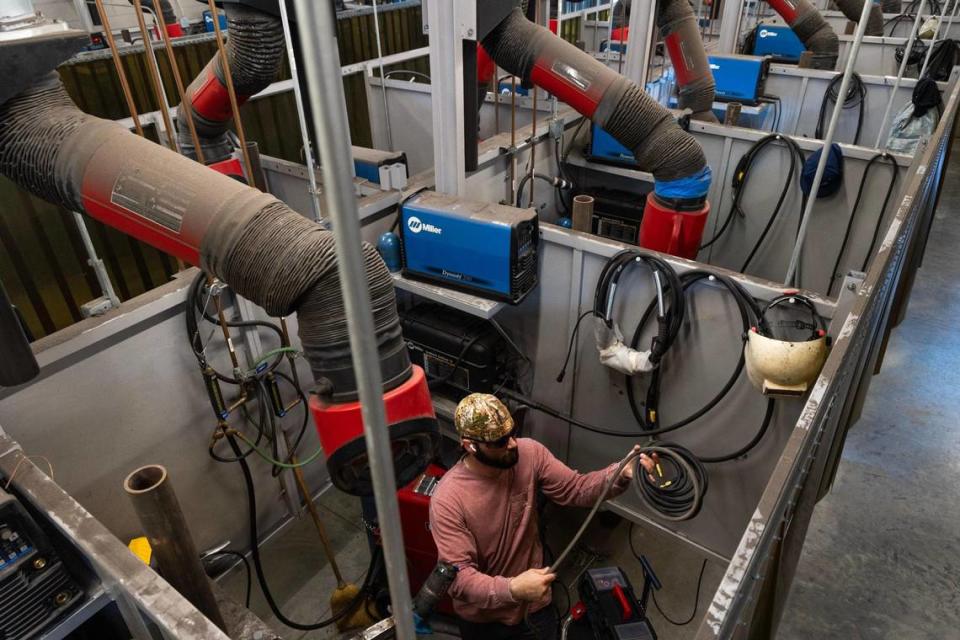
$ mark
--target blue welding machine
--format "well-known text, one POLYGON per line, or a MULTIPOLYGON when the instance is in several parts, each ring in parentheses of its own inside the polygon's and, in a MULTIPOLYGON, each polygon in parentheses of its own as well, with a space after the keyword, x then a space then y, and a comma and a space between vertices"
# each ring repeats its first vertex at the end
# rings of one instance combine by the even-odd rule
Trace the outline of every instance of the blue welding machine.
POLYGON ((763 94, 763 89, 768 67, 768 58, 758 56, 736 55, 710 55, 708 59, 710 68, 715 81, 715 96, 717 101, 732 102, 738 102, 750 105, 756 105, 763 94))
POLYGON ((356 146, 352 146, 352 153, 356 175, 375 184, 382 184, 385 178, 393 177, 393 182, 397 182, 396 170, 401 172, 403 184, 390 185, 394 188, 404 188, 408 172, 406 156, 404 152, 394 152, 356 146))
POLYGON ((806 50, 803 44, 789 26, 759 23, 756 27, 753 36, 753 54, 760 56, 771 56, 775 61, 784 62, 798 62, 802 53, 806 50))
POLYGON ((402 207, 401 220, 403 271, 405 276, 437 283, 484 297, 518 304, 538 283, 538 255, 539 231, 536 211, 503 205, 471 201, 432 192, 424 192, 407 200, 402 207))
POLYGON ((592 124, 591 141, 588 153, 589 159, 593 161, 632 167, 637 165, 634 154, 598 125, 592 124))

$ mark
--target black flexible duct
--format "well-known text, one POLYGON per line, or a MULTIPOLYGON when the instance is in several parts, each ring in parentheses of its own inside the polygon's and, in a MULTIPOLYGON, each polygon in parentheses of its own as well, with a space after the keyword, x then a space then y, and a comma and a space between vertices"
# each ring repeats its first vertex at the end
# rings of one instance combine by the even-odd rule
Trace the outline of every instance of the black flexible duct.
POLYGON ((659 31, 666 44, 677 76, 678 86, 678 105, 680 109, 690 109, 696 117, 716 122, 712 109, 715 93, 715 84, 692 5, 686 0, 662 0, 659 4, 656 20, 659 31))
MULTIPOLYGON (((70 99, 56 74, 50 74, 31 88, 0 106, 0 172, 32 193, 71 210, 84 211, 124 231, 169 251, 176 250, 183 256, 196 249, 202 269, 229 283, 233 290, 264 308, 270 316, 285 316, 296 312, 303 349, 317 382, 338 402, 357 398, 343 300, 340 293, 333 235, 278 200, 133 134, 117 124, 82 113, 70 99)), ((401 334, 392 279, 374 247, 362 245, 375 318, 375 335, 386 389, 393 388, 409 377, 410 363, 401 334)))
MULTIPOLYGON (((242 5, 226 4, 225 9, 228 27, 227 55, 234 87, 240 104, 272 83, 278 74, 284 55, 285 43, 281 20, 274 16, 242 5)), ((194 155, 193 144, 186 121, 187 110, 192 110, 196 127, 203 148, 205 161, 213 162, 228 156, 232 147, 225 137, 231 118, 231 111, 225 84, 225 75, 220 57, 217 53, 186 89, 184 99, 177 112, 178 139, 182 150, 188 155, 194 155)))
MULTIPOLYGON (((160 13, 162 16, 163 24, 166 25, 177 23, 177 17, 169 0, 141 0, 141 5, 144 9, 156 14, 157 10, 156 5, 159 4, 160 13)), ((133 5, 133 0, 128 0, 129 4, 133 5)))
POLYGON ((528 82, 532 82, 554 92, 561 99, 598 124, 622 144, 633 151, 640 169, 652 172, 658 182, 694 176, 704 169, 706 162, 702 149, 692 136, 680 128, 669 111, 657 103, 633 83, 569 43, 557 37, 548 30, 528 21, 519 9, 515 10, 483 39, 483 46, 499 66, 528 82))
MULTIPOLYGON (((863 7, 864 2, 870 2, 871 6, 866 27, 865 35, 870 36, 883 36, 883 10, 880 5, 873 2, 873 0, 835 0, 835 4, 848 20, 856 23, 859 22, 863 7)), ((897 6, 893 11, 898 12, 900 3, 897 1, 897 6)))

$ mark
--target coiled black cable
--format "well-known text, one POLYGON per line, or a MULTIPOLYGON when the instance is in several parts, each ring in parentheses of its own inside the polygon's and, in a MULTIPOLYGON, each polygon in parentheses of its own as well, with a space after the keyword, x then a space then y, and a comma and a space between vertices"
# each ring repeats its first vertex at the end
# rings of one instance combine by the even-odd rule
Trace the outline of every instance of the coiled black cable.
POLYGON ((892 195, 899 175, 899 165, 895 157, 885 151, 871 157, 864 169, 858 189, 854 204, 849 215, 842 243, 837 256, 835 263, 831 272, 826 295, 831 295, 834 285, 842 279, 839 268, 848 244, 853 224, 861 202, 869 172, 875 165, 884 160, 890 163, 892 174, 874 230, 869 248, 862 264, 861 271, 865 271, 868 262, 873 253, 887 206, 892 195))
POLYGON ((728 231, 735 215, 745 219, 746 213, 742 204, 752 168, 763 150, 777 143, 783 144, 787 149, 790 156, 790 163, 784 183, 775 206, 764 228, 740 269, 740 272, 745 273, 782 211, 784 203, 796 176, 804 161, 804 155, 798 144, 790 137, 776 133, 764 137, 753 144, 741 158, 735 170, 731 186, 735 194, 730 209, 721 227, 709 241, 701 245, 700 250, 707 248, 717 242, 728 231))
POLYGON ((652 479, 638 467, 634 473, 632 484, 639 498, 663 518, 672 521, 680 521, 694 518, 700 512, 708 486, 708 475, 701 461, 688 449, 676 443, 659 442, 643 448, 644 452, 658 456, 656 473, 652 479))
MULTIPOLYGON (((843 110, 858 108, 858 115, 857 126, 853 144, 859 144, 864 119, 865 101, 867 89, 859 74, 854 71, 851 77, 852 84, 848 87, 847 94, 843 102, 843 110)), ((840 85, 842 84, 843 74, 838 73, 827 86, 821 105, 815 132, 816 138, 823 140, 828 103, 836 103, 839 98, 840 85)))

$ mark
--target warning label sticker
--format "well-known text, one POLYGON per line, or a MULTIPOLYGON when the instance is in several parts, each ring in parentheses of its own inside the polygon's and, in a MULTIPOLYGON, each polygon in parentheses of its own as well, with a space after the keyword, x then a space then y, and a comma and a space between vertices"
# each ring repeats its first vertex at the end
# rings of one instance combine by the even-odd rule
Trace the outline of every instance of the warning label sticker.
POLYGON ((147 168, 140 168, 135 171, 124 171, 116 180, 111 195, 111 203, 179 234, 188 202, 194 197, 194 191, 187 185, 179 184, 173 189, 168 177, 155 170, 147 168))

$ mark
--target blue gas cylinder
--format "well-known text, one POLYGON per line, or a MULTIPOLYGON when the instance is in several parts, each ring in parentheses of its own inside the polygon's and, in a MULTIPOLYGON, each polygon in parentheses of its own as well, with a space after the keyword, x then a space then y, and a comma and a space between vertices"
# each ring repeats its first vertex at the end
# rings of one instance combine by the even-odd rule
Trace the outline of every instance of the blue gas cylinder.
POLYGON ((377 244, 377 250, 384 261, 388 269, 392 272, 400 271, 402 266, 401 253, 401 246, 399 237, 394 232, 386 232, 381 235, 377 244))

